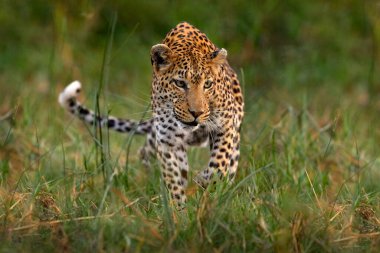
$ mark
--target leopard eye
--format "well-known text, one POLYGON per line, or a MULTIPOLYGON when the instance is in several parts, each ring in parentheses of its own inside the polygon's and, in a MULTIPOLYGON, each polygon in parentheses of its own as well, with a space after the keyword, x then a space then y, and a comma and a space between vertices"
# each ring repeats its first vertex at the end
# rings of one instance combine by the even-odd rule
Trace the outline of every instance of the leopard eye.
POLYGON ((214 82, 210 80, 207 80, 204 85, 204 88, 207 89, 211 88, 213 86, 214 82))
POLYGON ((184 89, 187 88, 187 85, 185 81, 183 80, 173 79, 173 81, 177 87, 184 89))

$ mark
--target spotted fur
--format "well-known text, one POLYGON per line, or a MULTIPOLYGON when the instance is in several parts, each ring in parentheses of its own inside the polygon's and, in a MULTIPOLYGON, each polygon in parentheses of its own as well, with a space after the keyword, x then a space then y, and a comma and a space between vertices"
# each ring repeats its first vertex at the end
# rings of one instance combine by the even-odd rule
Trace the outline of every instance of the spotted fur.
POLYGON ((227 51, 216 47, 204 34, 190 24, 184 22, 179 24, 168 33, 163 42, 152 47, 151 52, 151 59, 153 70, 151 101, 153 112, 152 120, 141 122, 119 119, 112 117, 105 118, 97 116, 91 111, 81 105, 75 98, 80 89, 80 84, 76 82, 70 85, 61 93, 59 101, 70 112, 86 122, 92 124, 97 123, 120 132, 128 132, 133 131, 138 134, 147 134, 147 140, 141 151, 142 157, 146 162, 150 156, 156 155, 161 164, 163 177, 171 196, 178 205, 182 206, 186 200, 185 190, 188 182, 188 162, 186 150, 190 146, 200 146, 208 143, 210 148, 210 158, 207 167, 196 176, 195 180, 201 187, 206 187, 214 176, 234 178, 238 166, 241 124, 243 119, 243 97, 237 75, 229 65, 227 59, 227 51))

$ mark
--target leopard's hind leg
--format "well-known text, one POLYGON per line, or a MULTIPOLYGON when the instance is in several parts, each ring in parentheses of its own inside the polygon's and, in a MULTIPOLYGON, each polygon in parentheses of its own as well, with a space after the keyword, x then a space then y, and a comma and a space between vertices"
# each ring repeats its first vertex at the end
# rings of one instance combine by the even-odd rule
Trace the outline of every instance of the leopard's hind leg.
POLYGON ((152 128, 152 131, 147 134, 147 137, 144 145, 139 151, 142 162, 147 168, 150 168, 151 166, 150 161, 152 158, 156 158, 156 134, 154 130, 154 128, 152 128))

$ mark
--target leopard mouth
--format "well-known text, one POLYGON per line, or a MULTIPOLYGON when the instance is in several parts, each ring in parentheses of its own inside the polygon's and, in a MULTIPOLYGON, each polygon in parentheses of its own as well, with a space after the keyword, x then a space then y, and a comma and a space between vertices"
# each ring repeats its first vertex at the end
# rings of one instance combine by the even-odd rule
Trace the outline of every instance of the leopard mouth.
POLYGON ((188 126, 197 126, 199 124, 198 121, 194 120, 195 121, 189 122, 182 121, 180 122, 188 126))
POLYGON ((184 125, 187 126, 191 127, 195 127, 199 125, 199 124, 198 120, 194 119, 193 121, 189 122, 184 121, 181 119, 180 118, 176 113, 174 109, 173 108, 173 113, 175 118, 184 125))

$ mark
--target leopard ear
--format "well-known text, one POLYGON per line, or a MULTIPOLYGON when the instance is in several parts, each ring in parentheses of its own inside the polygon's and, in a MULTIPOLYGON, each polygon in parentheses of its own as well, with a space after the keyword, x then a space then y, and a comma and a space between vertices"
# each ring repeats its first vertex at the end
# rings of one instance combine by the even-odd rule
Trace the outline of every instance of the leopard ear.
POLYGON ((154 66, 155 71, 162 71, 166 69, 172 64, 171 60, 172 56, 172 52, 170 48, 164 44, 156 44, 158 45, 154 45, 151 49, 151 61, 153 68, 154 66))
POLYGON ((223 48, 221 48, 211 53, 211 57, 210 55, 211 61, 212 63, 221 64, 225 63, 225 62, 227 58, 227 50, 226 50, 223 48))

